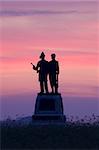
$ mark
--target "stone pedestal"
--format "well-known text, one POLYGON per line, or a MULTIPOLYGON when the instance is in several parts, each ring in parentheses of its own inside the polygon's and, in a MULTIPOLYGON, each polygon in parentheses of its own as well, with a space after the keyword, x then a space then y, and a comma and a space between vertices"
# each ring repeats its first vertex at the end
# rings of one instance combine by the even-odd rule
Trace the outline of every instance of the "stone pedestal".
POLYGON ((33 117, 32 115, 33 120, 46 121, 52 121, 65 122, 66 119, 63 113, 63 106, 61 94, 38 94, 35 105, 35 109, 33 117))

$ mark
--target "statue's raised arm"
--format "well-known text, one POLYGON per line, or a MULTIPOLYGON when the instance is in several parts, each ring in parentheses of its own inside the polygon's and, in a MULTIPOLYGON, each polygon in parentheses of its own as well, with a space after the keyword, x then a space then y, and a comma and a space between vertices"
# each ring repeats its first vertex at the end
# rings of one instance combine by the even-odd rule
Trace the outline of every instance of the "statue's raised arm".
POLYGON ((33 67, 33 70, 37 71, 38 74, 39 70, 40 67, 39 63, 39 61, 37 65, 38 66, 33 65, 33 63, 31 63, 33 67))

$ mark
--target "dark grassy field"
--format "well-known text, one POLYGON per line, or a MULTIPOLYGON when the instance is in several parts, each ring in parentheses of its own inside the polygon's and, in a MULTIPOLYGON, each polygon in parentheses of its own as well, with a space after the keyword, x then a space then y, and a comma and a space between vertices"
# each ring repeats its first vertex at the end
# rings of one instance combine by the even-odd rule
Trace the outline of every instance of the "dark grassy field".
POLYGON ((19 126, 21 125, 11 125, 3 123, 2 125, 1 123, 1 149, 99 149, 99 123, 95 123, 91 124, 87 123, 79 124, 81 123, 68 123, 64 125, 34 125, 30 124, 26 125, 19 126))

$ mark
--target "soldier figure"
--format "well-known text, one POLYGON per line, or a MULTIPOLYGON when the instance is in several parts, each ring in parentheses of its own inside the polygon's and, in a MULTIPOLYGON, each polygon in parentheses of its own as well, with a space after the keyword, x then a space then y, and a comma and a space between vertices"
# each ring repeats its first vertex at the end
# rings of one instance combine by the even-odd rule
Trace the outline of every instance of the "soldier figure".
POLYGON ((48 92, 48 87, 47 82, 48 68, 48 61, 45 60, 45 55, 43 51, 40 56, 40 60, 41 59, 37 64, 37 66, 35 66, 32 64, 33 65, 33 69, 37 71, 38 74, 39 72, 39 79, 41 92, 39 93, 44 93, 44 88, 47 94, 48 92))
POLYGON ((56 55, 55 54, 51 54, 51 58, 53 59, 49 62, 49 78, 52 91, 52 93, 58 93, 58 78, 59 70, 59 66, 58 61, 55 60, 56 55))

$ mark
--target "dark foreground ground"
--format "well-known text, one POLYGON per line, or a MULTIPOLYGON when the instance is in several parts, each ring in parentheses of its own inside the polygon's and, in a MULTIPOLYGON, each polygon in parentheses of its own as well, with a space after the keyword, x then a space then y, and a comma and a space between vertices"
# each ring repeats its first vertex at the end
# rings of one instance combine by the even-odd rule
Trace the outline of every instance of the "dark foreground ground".
POLYGON ((99 123, 90 124, 88 123, 84 124, 76 123, 68 123, 64 125, 34 125, 30 124, 26 125, 20 125, 16 124, 12 125, 12 123, 10 124, 3 123, 2 125, 1 123, 1 149, 73 149, 99 149, 99 123))

